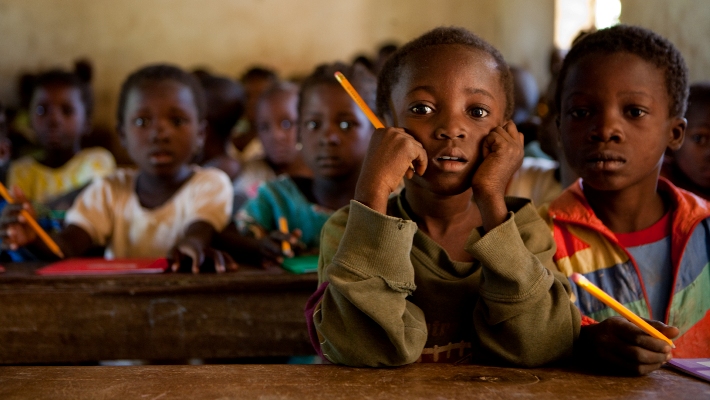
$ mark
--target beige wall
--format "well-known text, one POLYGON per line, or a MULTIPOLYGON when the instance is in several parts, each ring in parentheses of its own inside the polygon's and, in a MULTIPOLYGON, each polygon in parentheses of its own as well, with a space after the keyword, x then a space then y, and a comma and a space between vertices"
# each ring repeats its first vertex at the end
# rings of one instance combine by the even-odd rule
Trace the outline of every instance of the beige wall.
POLYGON ((666 37, 674 43, 683 54, 690 71, 691 83, 700 80, 710 80, 710 1, 706 0, 622 0, 622 8, 621 21, 625 23, 647 27, 666 37))
POLYGON ((165 61, 176 63, 184 67, 207 66, 217 72, 235 76, 255 62, 275 67, 284 75, 308 73, 315 64, 338 59, 349 60, 358 52, 371 52, 382 42, 392 39, 402 43, 438 25, 460 25, 475 31, 500 49, 508 61, 531 68, 540 83, 547 83, 546 62, 552 44, 554 0, 287 0, 0 0, 0 100, 10 104, 15 103, 15 79, 21 71, 34 71, 54 66, 69 68, 73 59, 86 56, 94 61, 97 102, 96 122, 103 126, 112 126, 118 86, 129 72, 146 63, 165 61))

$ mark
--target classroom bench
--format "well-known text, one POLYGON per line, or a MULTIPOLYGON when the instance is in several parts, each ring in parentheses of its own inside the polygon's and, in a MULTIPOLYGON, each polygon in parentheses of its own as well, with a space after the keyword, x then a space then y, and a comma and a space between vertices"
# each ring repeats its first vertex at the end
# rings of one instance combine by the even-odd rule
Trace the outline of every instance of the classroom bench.
POLYGON ((0 364, 75 363, 103 360, 128 359, 160 360, 225 359, 248 357, 273 357, 314 354, 307 333, 303 309, 308 298, 317 288, 316 274, 295 275, 280 269, 265 270, 245 267, 232 274, 179 274, 133 275, 102 277, 49 277, 34 275, 39 264, 5 264, 6 272, 0 274, 0 364))
POLYGON ((158 399, 165 400, 182 398, 197 399, 235 398, 264 399, 338 399, 342 398, 407 399, 457 398, 464 399, 506 399, 510 398, 575 399, 710 399, 710 384, 665 368, 642 377, 615 377, 597 376, 571 370, 546 368, 540 369, 503 368, 469 365, 442 365, 420 364, 397 368, 372 369, 368 368, 350 368, 332 365, 218 365, 184 366, 86 367, 0 367, 0 399, 44 398, 63 399, 158 399))

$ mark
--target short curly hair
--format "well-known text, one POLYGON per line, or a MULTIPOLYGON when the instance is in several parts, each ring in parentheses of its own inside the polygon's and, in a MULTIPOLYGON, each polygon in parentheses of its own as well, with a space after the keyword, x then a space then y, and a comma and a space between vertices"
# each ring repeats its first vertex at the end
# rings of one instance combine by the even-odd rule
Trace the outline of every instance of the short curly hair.
POLYGON ((369 71, 366 67, 358 63, 352 65, 348 65, 340 62, 329 64, 324 64, 317 66, 313 72, 301 82, 298 103, 299 116, 304 102, 304 97, 308 90, 313 87, 322 84, 332 84, 341 87, 334 75, 339 70, 348 80, 356 90, 368 106, 374 109, 377 90, 377 80, 374 74, 369 71))
POLYGON ((688 69, 681 53, 669 40, 648 29, 636 26, 622 25, 615 26, 584 35, 571 49, 565 58, 558 77, 555 98, 556 107, 561 111, 561 96, 564 89, 564 82, 569 71, 579 60, 593 53, 607 54, 620 53, 629 53, 639 57, 664 71, 666 88, 669 98, 669 116, 682 117, 685 113, 688 95, 688 69))
POLYGON ((378 113, 382 116, 388 111, 391 92, 398 82, 403 68, 406 64, 410 55, 415 52, 428 47, 444 45, 461 45, 488 53, 495 61, 500 75, 500 79, 506 98, 506 103, 504 116, 506 120, 512 116, 514 104, 513 89, 513 82, 509 67, 501 53, 494 47, 478 36, 463 28, 457 27, 438 27, 409 42, 400 48, 388 58, 379 74, 376 104, 378 113))
POLYGON ((31 85, 32 91, 32 96, 34 96, 34 92, 40 88, 44 88, 52 86, 58 86, 74 88, 79 90, 81 100, 85 109, 86 116, 89 120, 93 115, 94 103, 94 95, 91 83, 93 75, 93 67, 88 61, 80 60, 75 63, 74 71, 68 71, 61 69, 52 69, 35 76, 26 75, 27 84, 31 85))
POLYGON ((167 64, 155 64, 146 66, 132 73, 124 82, 121 87, 116 117, 118 126, 122 126, 124 117, 126 104, 130 90, 135 88, 139 88, 147 84, 166 81, 174 81, 183 84, 189 88, 192 93, 199 120, 203 120, 206 115, 206 103, 204 91, 198 79, 193 75, 176 66, 167 64))

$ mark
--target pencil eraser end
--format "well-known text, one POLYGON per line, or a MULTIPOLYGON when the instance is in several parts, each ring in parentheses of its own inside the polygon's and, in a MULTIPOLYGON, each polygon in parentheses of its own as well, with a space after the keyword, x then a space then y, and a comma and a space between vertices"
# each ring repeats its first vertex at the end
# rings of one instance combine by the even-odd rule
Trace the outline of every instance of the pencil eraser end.
POLYGON ((575 283, 579 283, 579 280, 584 277, 580 274, 575 272, 570 277, 575 283))

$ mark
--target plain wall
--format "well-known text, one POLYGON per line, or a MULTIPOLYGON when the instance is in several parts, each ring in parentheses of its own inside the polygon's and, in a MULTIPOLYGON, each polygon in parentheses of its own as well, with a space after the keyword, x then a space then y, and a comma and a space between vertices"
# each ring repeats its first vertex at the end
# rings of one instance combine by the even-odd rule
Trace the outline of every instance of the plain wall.
POLYGON ((702 80, 710 80, 710 0, 622 0, 622 13, 620 19, 622 23, 644 26, 666 37, 677 46, 683 55, 690 71, 691 83, 702 80))
POLYGON ((255 63, 274 67, 284 76, 307 74, 318 63, 340 60, 350 61, 358 52, 373 53, 382 42, 393 40, 401 44, 436 26, 445 25, 463 26, 477 33, 500 49, 508 61, 531 69, 540 84, 547 84, 547 56, 552 46, 554 17, 554 0, 356 0, 347 1, 315 0, 305 1, 263 0, 0 0, 0 100, 11 105, 17 104, 16 77, 23 72, 36 72, 54 66, 71 68, 73 60, 85 56, 94 62, 96 102, 95 122, 102 127, 113 127, 117 93, 122 80, 132 71, 147 63, 171 62, 186 68, 205 66, 215 72, 235 77, 255 63))

